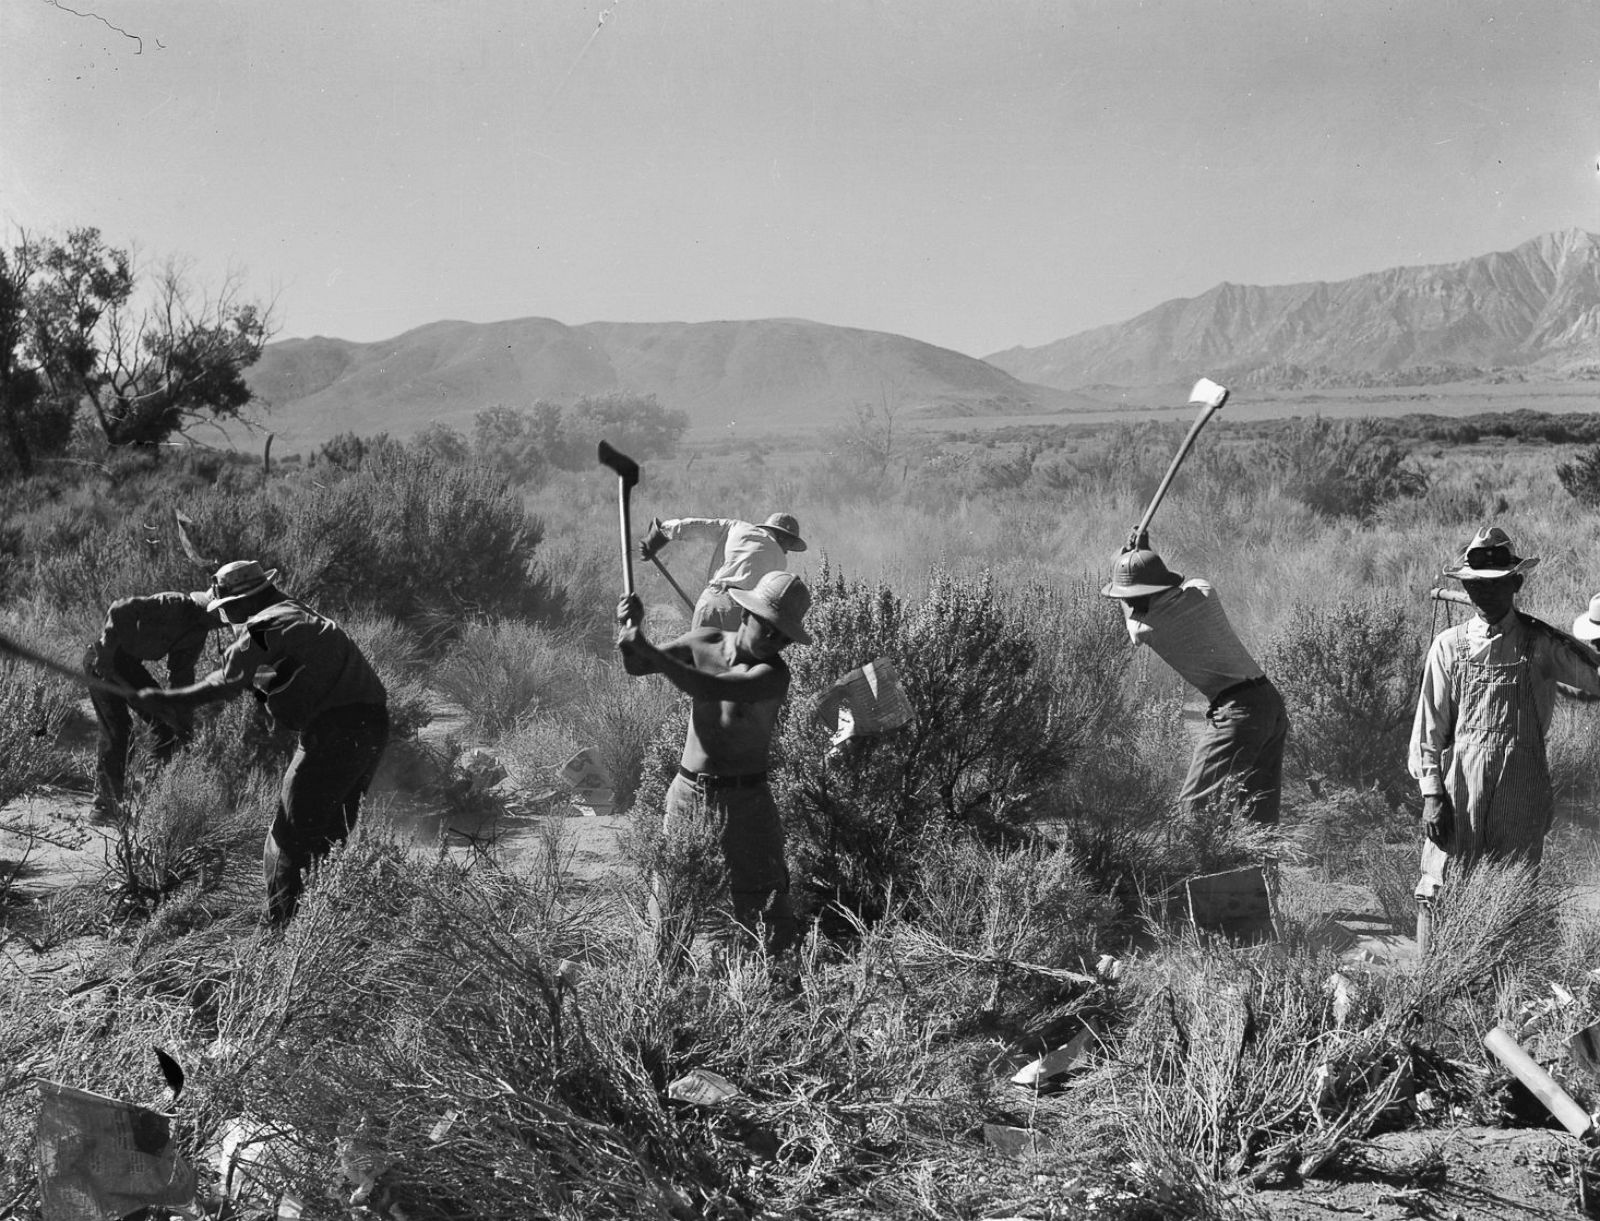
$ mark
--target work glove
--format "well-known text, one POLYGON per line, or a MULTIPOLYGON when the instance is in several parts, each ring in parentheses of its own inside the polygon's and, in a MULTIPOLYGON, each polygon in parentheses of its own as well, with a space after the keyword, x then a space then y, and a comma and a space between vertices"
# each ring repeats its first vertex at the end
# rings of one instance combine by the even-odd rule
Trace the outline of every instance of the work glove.
POLYGON ((640 543, 640 554, 643 559, 650 560, 670 541, 663 529, 658 519, 652 519, 647 535, 640 543))
POLYGON ((1124 553, 1131 551, 1150 548, 1148 530, 1141 531, 1136 525, 1130 533, 1123 549, 1124 553))
POLYGON ((619 600, 616 615, 619 626, 627 626, 636 627, 643 623, 644 611, 642 602, 637 594, 628 594, 619 600))
POLYGON ((1453 830, 1453 812, 1448 795, 1425 795, 1422 814, 1423 829, 1426 836, 1431 842, 1442 848, 1446 847, 1453 830))

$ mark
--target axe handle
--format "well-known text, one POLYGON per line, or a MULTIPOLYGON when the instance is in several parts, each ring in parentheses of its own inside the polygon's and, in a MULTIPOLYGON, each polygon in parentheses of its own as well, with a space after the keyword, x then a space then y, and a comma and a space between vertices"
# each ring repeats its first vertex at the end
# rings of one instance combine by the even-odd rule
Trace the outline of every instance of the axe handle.
POLYGON ((0 655, 9 654, 38 667, 51 671, 88 688, 127 699, 135 695, 135 690, 122 684, 103 680, 66 665, 26 647, 0 633, 0 655))
POLYGON ((696 604, 674 578, 658 557, 652 555, 648 557, 683 601, 688 609, 692 612, 696 604))
POLYGON ((632 564, 629 487, 627 481, 619 476, 619 514, 621 547, 626 595, 631 598, 635 593, 632 564))
POLYGON ((1220 408, 1220 404, 1206 406, 1194 422, 1171 462, 1161 482, 1158 486, 1135 531, 1134 538, 1142 536, 1148 528, 1182 462, 1187 455, 1204 425, 1220 408))
MULTIPOLYGON (((1559 628, 1521 610, 1517 612, 1525 622, 1554 636, 1578 650, 1580 655, 1590 664, 1600 665, 1600 650, 1559 628)), ((1428 599, 1475 607, 1470 598, 1464 591, 1450 588, 1435 587, 1429 590, 1428 599)))

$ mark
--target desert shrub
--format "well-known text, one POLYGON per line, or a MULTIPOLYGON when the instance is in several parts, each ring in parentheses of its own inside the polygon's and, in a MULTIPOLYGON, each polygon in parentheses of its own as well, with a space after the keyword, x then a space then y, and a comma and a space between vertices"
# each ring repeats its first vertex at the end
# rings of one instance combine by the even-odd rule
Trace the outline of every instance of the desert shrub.
POLYGON ((669 726, 681 744, 688 699, 663 679, 641 681, 626 674, 615 661, 591 660, 586 684, 569 707, 565 718, 583 745, 592 746, 613 779, 616 809, 628 810, 635 799, 653 740, 663 726, 669 726))
POLYGON ((519 620, 498 620, 469 624, 447 653, 431 670, 432 686, 461 705, 477 730, 490 738, 512 730, 518 722, 541 709, 564 709, 586 685, 589 677, 588 659, 570 635, 519 620))
POLYGON ((909 965, 941 964, 948 970, 959 969, 976 992, 973 1007, 992 1013, 1000 1008, 1007 989, 1037 999, 1059 979, 1052 970, 1082 970, 1097 959, 1102 939, 1116 920, 1117 910, 1069 847, 1036 842, 1014 847, 987 846, 970 835, 956 835, 930 844, 919 874, 908 884, 906 918, 897 925, 900 960, 909 965))
POLYGON ((221 886, 228 875, 259 878, 262 841, 277 794, 274 779, 257 770, 241 782, 220 776, 201 755, 179 754, 163 767, 126 804, 128 819, 119 824, 111 852, 106 889, 115 904, 114 919, 150 915, 180 892, 193 889, 203 896, 221 886))
POLYGON ((1575 452, 1570 461, 1558 464, 1555 473, 1561 485, 1579 504, 1590 508, 1600 506, 1600 444, 1575 452))
POLYGON ((1392 805, 1399 805, 1411 790, 1405 763, 1421 661, 1417 625, 1411 622, 1404 605, 1393 598, 1371 598, 1297 603, 1283 628, 1270 641, 1262 663, 1283 692, 1291 723, 1287 754, 1317 798, 1331 785, 1357 789, 1377 788, 1392 805))
POLYGON ((77 690, 61 679, 39 676, 23 668, 21 663, 0 654, 0 806, 33 789, 60 779, 71 767, 70 759, 58 741, 72 713, 78 698, 77 690))
POLYGON ((1380 507, 1394 500, 1419 496, 1427 490, 1429 479, 1380 421, 1368 417, 1338 420, 1316 416, 1292 422, 1272 443, 1267 463, 1287 494, 1301 501, 1321 516, 1369 520, 1380 507))
POLYGON ((862 913, 881 912, 887 892, 913 875, 930 838, 961 826, 994 843, 1017 833, 1031 817, 1054 810, 1074 766, 1099 743, 1099 721, 1116 695, 1120 655, 1107 651, 1106 618, 1084 590, 1068 596, 1041 589, 1024 591, 1008 602, 990 577, 963 578, 935 569, 924 600, 908 604, 885 585, 854 584, 823 571, 808 625, 816 643, 789 653, 794 683, 779 733, 777 783, 791 820, 792 850, 817 897, 862 913), (831 755, 825 730, 807 715, 814 699, 848 671, 879 656, 893 659, 917 720, 894 733, 853 742, 831 755), (1084 657, 1066 661, 1075 644, 1084 642, 1084 657))
POLYGON ((243 495, 209 492, 183 507, 194 521, 196 541, 211 554, 257 558, 281 571, 280 584, 289 592, 336 616, 356 608, 373 608, 423 631, 425 642, 452 636, 470 618, 492 615, 528 615, 552 611, 546 588, 531 575, 531 562, 543 532, 498 475, 474 464, 454 465, 416 452, 380 448, 366 453, 353 469, 322 467, 243 495))

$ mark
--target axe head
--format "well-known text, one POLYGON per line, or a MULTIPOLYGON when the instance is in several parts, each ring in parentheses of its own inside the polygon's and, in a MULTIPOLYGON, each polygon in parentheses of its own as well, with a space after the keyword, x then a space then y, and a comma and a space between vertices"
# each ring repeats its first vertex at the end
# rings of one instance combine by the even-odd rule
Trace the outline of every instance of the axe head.
POLYGON ((1206 406, 1215 409, 1220 409, 1226 401, 1230 393, 1228 389, 1206 378, 1201 378, 1193 387, 1189 402, 1206 406))
POLYGON ((639 482, 640 470, 638 463, 614 448, 602 439, 598 445, 598 459, 601 464, 613 470, 619 477, 625 487, 635 486, 639 482))

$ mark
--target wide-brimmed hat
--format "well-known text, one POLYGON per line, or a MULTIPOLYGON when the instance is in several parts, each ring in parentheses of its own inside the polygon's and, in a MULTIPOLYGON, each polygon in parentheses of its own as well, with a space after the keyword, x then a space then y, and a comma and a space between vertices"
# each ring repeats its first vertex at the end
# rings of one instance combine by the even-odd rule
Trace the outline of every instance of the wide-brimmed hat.
POLYGON ((212 583, 212 595, 207 610, 215 610, 236 600, 256 594, 269 587, 278 573, 278 569, 264 569, 257 560, 243 560, 228 563, 217 570, 212 583))
POLYGON ((1168 569, 1158 553, 1148 548, 1123 551, 1114 565, 1111 581, 1102 588, 1102 596, 1123 599, 1143 597, 1166 591, 1181 584, 1184 578, 1168 569))
POLYGON ((1579 615, 1574 621, 1572 632, 1573 636, 1587 643, 1593 643, 1600 639, 1600 592, 1590 599, 1587 613, 1579 615))
POLYGON ((769 623, 791 640, 800 644, 809 644, 813 641, 802 625, 803 618, 811 604, 811 595, 805 584, 797 575, 787 572, 771 572, 762 577, 753 590, 731 588, 726 592, 741 607, 769 623))
POLYGON ((762 523, 762 527, 779 535, 779 540, 786 550, 794 552, 802 552, 807 550, 807 545, 801 536, 797 517, 787 513, 773 513, 762 523))
POLYGON ((1539 562, 1538 557, 1526 558, 1517 556, 1506 532, 1497 526, 1481 528, 1466 545, 1453 564, 1443 569, 1442 576, 1459 580, 1494 580, 1531 571, 1539 562))

